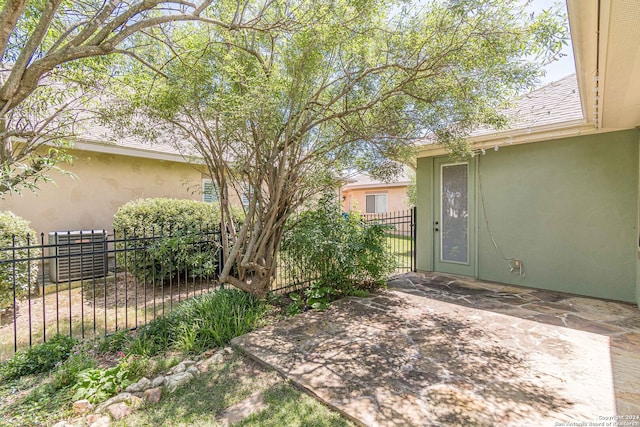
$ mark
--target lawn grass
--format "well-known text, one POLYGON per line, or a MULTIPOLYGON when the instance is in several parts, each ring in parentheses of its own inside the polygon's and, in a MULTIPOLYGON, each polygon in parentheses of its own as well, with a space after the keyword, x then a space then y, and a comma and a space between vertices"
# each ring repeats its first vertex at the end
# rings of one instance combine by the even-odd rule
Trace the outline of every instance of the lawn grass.
POLYGON ((242 401, 257 392, 261 392, 267 405, 265 409, 250 416, 236 425, 243 426, 349 426, 353 425, 341 416, 290 385, 275 372, 261 366, 242 355, 236 353, 223 364, 211 367, 210 371, 202 374, 187 385, 170 395, 165 395, 158 404, 148 403, 134 414, 113 424, 115 426, 143 426, 152 425, 175 426, 217 426, 221 417, 227 408, 242 401))
POLYGON ((72 409, 69 403, 73 390, 59 390, 52 393, 49 374, 39 374, 8 381, 0 381, 0 427, 53 425, 56 421, 72 415, 72 409))
POLYGON ((412 237, 392 234, 387 234, 387 247, 391 253, 395 256, 396 262, 396 271, 407 271, 411 268, 413 256, 412 243, 412 237))
POLYGON ((262 411, 253 414, 235 425, 239 427, 287 426, 292 427, 329 427, 350 426, 355 425, 338 414, 306 394, 286 383, 282 383, 269 388, 263 392, 265 402, 268 406, 262 411))
MULTIPOLYGON (((267 305, 237 290, 225 290, 196 297, 182 303, 163 320, 155 321, 135 333, 131 333, 127 330, 73 347, 73 356, 54 367, 47 373, 23 376, 17 380, 11 380, 10 371, 2 371, 3 379, 0 383, 0 426, 23 426, 52 425, 62 419, 78 424, 83 420, 73 419, 72 402, 79 374, 88 368, 106 369, 119 364, 125 355, 132 356, 126 364, 131 382, 142 377, 154 378, 159 374, 165 374, 177 361, 172 355, 177 351, 182 358, 227 345, 229 340, 275 318, 279 312, 277 307, 267 305), (172 364, 163 363, 171 358, 172 364)), ((218 425, 227 409, 257 393, 263 395, 264 407, 251 418, 242 421, 243 425, 298 425, 345 426, 350 424, 340 416, 288 384, 275 372, 264 368, 240 354, 226 354, 223 363, 209 365, 209 369, 172 394, 166 393, 158 404, 147 402, 141 409, 117 424, 122 426, 151 425, 189 426, 194 425, 218 425)), ((55 341, 48 344, 36 346, 37 354, 55 350, 55 341)), ((25 357, 15 359, 16 363, 29 367, 33 362, 28 353, 25 357)))
MULTIPOLYGON (((235 352, 219 365, 211 365, 209 371, 202 374, 172 394, 165 394, 159 403, 147 403, 133 414, 112 424, 116 426, 146 426, 151 425, 174 426, 220 426, 220 418, 229 407, 242 401, 257 392, 262 393, 266 407, 234 425, 241 426, 352 426, 351 422, 293 386, 276 373, 235 352)), ((52 393, 49 374, 27 376, 15 381, 5 381, 0 384, 0 427, 52 425, 63 419, 70 419, 73 415, 70 396, 74 392, 65 389, 52 393)))

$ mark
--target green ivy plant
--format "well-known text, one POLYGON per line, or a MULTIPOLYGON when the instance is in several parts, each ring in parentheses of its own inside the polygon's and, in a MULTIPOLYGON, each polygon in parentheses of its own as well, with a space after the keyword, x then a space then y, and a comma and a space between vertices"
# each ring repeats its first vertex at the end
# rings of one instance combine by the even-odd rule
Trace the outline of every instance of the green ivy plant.
POLYGON ((289 316, 293 316, 298 314, 308 308, 323 311, 328 308, 332 300, 333 300, 341 294, 337 290, 330 286, 318 282, 313 284, 308 288, 303 291, 304 297, 296 293, 292 293, 288 295, 292 302, 286 307, 286 314, 289 316))
POLYGON ((74 386, 75 392, 73 396, 73 400, 86 399, 92 403, 98 403, 122 391, 132 382, 129 378, 129 365, 130 361, 128 357, 123 357, 116 366, 104 370, 95 368, 87 369, 78 374, 77 381, 74 386))
POLYGON ((76 346, 78 342, 75 338, 60 334, 58 334, 47 340, 47 342, 33 346, 29 350, 17 353, 0 367, 0 376, 5 379, 15 379, 27 375, 51 371, 56 365, 61 363, 68 359, 71 354, 77 351, 76 346))

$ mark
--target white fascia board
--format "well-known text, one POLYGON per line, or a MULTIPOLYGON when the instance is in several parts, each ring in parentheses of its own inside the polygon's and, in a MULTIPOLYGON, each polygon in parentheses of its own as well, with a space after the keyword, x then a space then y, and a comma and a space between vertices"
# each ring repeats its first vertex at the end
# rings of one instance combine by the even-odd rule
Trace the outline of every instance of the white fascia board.
POLYGON ((362 185, 355 184, 350 184, 342 187, 342 191, 356 190, 361 189, 369 189, 399 187, 408 186, 410 183, 410 181, 402 181, 404 182, 388 183, 383 183, 361 184, 362 185))
MULTIPOLYGON (((550 125, 512 130, 507 130, 481 136, 467 138, 472 149, 476 149, 489 148, 538 142, 558 139, 581 135, 586 135, 595 133, 616 131, 622 129, 609 129, 605 130, 597 129, 592 123, 588 123, 583 119, 571 121, 550 125)), ((447 154, 447 150, 438 144, 430 144, 419 148, 418 157, 429 157, 447 154)))
POLYGON ((572 47, 574 55, 574 59, 583 115, 590 124, 594 122, 594 111, 595 95, 594 88, 596 84, 594 78, 598 73, 598 13, 599 1, 567 0, 567 7, 572 47))
POLYGON ((178 154, 169 153, 142 149, 133 147, 128 147, 109 144, 82 139, 83 140, 76 140, 71 148, 73 149, 94 152, 143 158, 184 163, 192 163, 199 159, 196 157, 190 159, 178 154))

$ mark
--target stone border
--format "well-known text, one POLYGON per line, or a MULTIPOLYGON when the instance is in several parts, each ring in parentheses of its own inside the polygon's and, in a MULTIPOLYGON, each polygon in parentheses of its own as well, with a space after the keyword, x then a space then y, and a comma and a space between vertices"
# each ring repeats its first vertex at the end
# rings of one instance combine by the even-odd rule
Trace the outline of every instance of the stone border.
POLYGON ((188 383, 201 374, 209 371, 211 365, 219 365, 225 362, 225 355, 231 355, 235 352, 230 346, 216 351, 210 350, 195 358, 183 360, 164 375, 159 375, 151 380, 145 377, 128 386, 125 391, 97 405, 92 404, 87 400, 80 400, 73 403, 74 414, 80 419, 58 421, 53 427, 106 427, 111 425, 114 420, 120 420, 133 413, 146 402, 156 403, 160 401, 164 393, 172 393, 188 383))

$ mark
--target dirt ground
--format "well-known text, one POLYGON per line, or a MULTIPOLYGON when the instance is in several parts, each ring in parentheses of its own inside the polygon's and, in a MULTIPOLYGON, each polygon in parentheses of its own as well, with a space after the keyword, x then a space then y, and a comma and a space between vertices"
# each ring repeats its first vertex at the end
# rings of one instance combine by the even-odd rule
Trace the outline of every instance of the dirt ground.
POLYGON ((136 281, 132 276, 119 273, 118 275, 100 279, 77 282, 77 287, 68 289, 66 284, 60 284, 56 292, 55 285, 46 287, 50 293, 43 295, 33 295, 18 302, 16 312, 12 310, 3 314, 0 323, 0 361, 13 356, 15 341, 19 350, 41 342, 57 333, 70 334, 79 338, 90 338, 126 328, 134 328, 170 311, 174 304, 197 295, 208 292, 217 285, 198 280, 173 280, 163 286, 154 286, 136 281))

